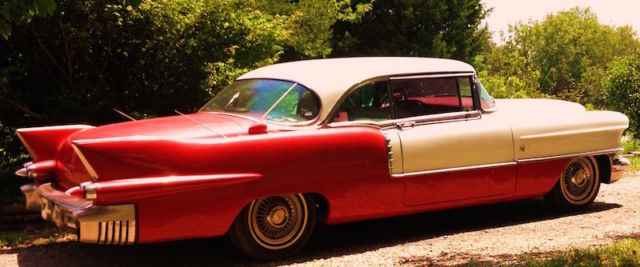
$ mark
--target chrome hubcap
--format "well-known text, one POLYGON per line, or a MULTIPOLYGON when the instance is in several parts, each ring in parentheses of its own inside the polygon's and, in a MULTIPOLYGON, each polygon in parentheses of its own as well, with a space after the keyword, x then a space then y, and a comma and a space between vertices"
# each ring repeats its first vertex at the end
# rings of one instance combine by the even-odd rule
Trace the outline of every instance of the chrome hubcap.
POLYGON ((273 249, 280 249, 285 248, 295 243, 304 230, 307 218, 307 209, 304 199, 301 195, 290 195, 275 196, 256 200, 251 204, 249 212, 249 224, 251 233, 255 240, 261 245, 266 248, 273 249))
POLYGON ((283 226, 284 226, 284 222, 288 219, 289 216, 288 211, 285 207, 281 206, 276 206, 278 207, 273 208, 267 218, 267 221, 274 227, 279 228, 283 226))
POLYGON ((595 176, 592 164, 587 158, 579 158, 571 161, 563 173, 562 188, 565 195, 570 201, 580 202, 588 198, 594 187, 595 176))

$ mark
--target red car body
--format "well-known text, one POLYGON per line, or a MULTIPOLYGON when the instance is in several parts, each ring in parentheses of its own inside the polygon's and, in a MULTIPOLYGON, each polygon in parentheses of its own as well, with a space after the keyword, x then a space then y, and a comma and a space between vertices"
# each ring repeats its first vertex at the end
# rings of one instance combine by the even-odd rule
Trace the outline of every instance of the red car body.
MULTIPOLYGON (((495 164, 489 163, 473 167, 460 167, 395 176, 390 170, 391 158, 388 136, 378 127, 364 123, 343 127, 320 119, 304 127, 279 124, 235 114, 219 112, 198 112, 198 113, 125 122, 97 127, 82 126, 45 127, 21 129, 17 131, 34 160, 18 173, 35 178, 35 183, 24 187, 29 206, 41 209, 44 217, 63 225, 79 228, 79 239, 84 242, 115 244, 145 243, 183 239, 221 236, 228 232, 244 208, 255 199, 298 192, 312 197, 323 210, 318 219, 327 225, 422 212, 545 196, 554 188, 566 167, 577 154, 495 164)), ((586 153, 610 162, 618 147, 612 147, 586 153)), ((430 99, 423 97, 417 99, 424 104, 458 105, 457 98, 430 99)), ((475 92, 474 98, 468 97, 463 104, 468 106, 479 101, 475 92)), ((612 175, 603 175, 602 182, 613 182, 612 175)))

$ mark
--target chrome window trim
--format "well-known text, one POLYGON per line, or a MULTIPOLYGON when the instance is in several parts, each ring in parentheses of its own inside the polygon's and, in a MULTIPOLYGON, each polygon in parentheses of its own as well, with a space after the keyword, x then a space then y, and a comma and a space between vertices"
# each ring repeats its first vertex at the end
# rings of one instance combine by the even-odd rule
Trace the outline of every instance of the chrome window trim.
POLYGON ((623 148, 619 147, 619 148, 600 150, 587 152, 567 154, 554 156, 540 157, 533 158, 521 159, 516 160, 516 162, 520 164, 523 163, 527 163, 543 161, 558 159, 567 158, 571 158, 576 157, 585 156, 604 155, 613 154, 623 151, 623 148))
POLYGON ((470 170, 478 169, 493 168, 497 167, 514 166, 518 164, 517 162, 513 161, 514 162, 493 163, 489 164, 477 165, 470 166, 456 167, 441 169, 428 170, 426 171, 410 172, 402 174, 397 174, 391 176, 394 178, 399 178, 416 176, 432 174, 455 172, 470 170))
POLYGON ((471 77, 475 75, 475 73, 473 72, 461 72, 459 73, 452 73, 430 74, 420 74, 416 75, 400 76, 393 76, 388 79, 391 80, 400 80, 413 79, 432 78, 453 77, 464 77, 466 76, 471 77))
MULTIPOLYGON (((446 72, 425 74, 425 73, 402 74, 398 75, 382 76, 373 77, 362 81, 352 86, 346 90, 344 92, 338 99, 330 109, 325 118, 320 119, 318 124, 319 128, 330 127, 331 121, 338 108, 351 93, 367 83, 373 83, 383 81, 389 81, 393 79, 397 80, 406 79, 410 79, 413 77, 424 77, 428 78, 445 77, 452 77, 469 76, 473 79, 476 74, 475 72, 464 71, 462 72, 446 72)), ((370 125, 374 125, 378 122, 370 121, 363 121, 370 125)), ((476 110, 480 110, 479 106, 476 110)), ((431 116, 430 114, 425 116, 431 116)), ((416 117, 410 117, 413 118, 418 118, 416 117)), ((403 118, 406 119, 411 119, 409 118, 403 118)))
POLYGON ((480 119, 482 115, 479 110, 474 110, 470 111, 462 111, 449 113, 426 115, 421 116, 397 119, 387 120, 378 122, 366 120, 355 121, 337 122, 327 123, 328 128, 355 126, 373 126, 381 129, 396 128, 404 128, 404 124, 411 127, 441 123, 463 121, 480 119))

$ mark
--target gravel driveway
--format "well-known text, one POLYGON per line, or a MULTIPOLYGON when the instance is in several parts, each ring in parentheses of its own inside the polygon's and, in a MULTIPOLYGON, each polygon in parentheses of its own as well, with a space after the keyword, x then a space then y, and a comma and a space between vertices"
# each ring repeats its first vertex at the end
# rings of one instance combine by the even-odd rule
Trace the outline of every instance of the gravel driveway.
POLYGON ((0 266, 72 266, 101 265, 120 266, 161 265, 312 265, 316 266, 389 265, 442 265, 466 262, 470 260, 496 262, 514 261, 521 254, 539 254, 574 247, 597 246, 607 244, 626 236, 637 236, 640 232, 640 173, 631 173, 614 185, 602 185, 599 195, 594 204, 586 210, 571 213, 552 211, 539 200, 531 200, 438 212, 373 221, 318 228, 308 246, 296 257, 289 260, 269 263, 258 263, 247 259, 231 248, 230 242, 225 238, 186 241, 127 247, 107 247, 66 242, 0 251, 0 266))

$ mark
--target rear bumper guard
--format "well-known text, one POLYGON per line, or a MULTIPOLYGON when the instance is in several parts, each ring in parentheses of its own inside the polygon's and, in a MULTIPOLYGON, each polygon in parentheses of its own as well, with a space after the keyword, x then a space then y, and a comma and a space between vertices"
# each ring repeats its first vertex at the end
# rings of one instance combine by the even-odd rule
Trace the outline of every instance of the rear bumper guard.
POLYGON ((91 201, 70 196, 52 187, 50 183, 40 185, 32 184, 23 185, 21 189, 25 196, 27 209, 32 210, 40 210, 43 219, 54 222, 59 227, 69 227, 77 230, 78 237, 78 241, 85 243, 106 244, 122 245, 134 243, 136 238, 136 221, 135 206, 131 204, 101 206, 95 205, 91 201))
POLYGON ((631 164, 629 160, 626 158, 621 156, 617 156, 612 159, 612 166, 611 171, 610 182, 608 183, 613 183, 621 179, 624 174, 625 170, 628 169, 631 164))

